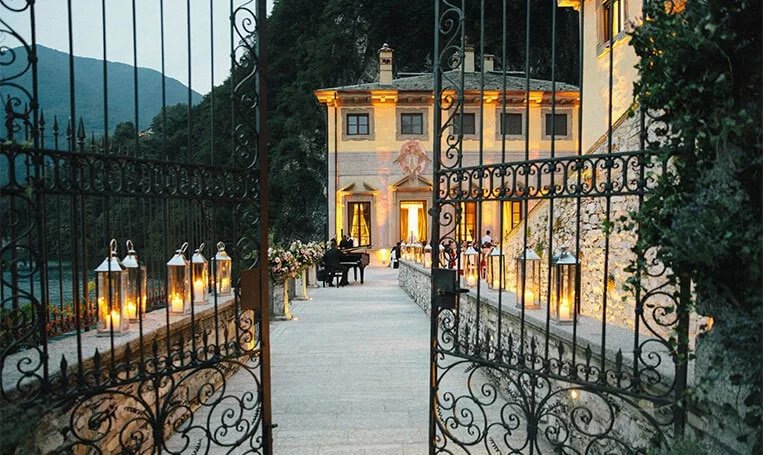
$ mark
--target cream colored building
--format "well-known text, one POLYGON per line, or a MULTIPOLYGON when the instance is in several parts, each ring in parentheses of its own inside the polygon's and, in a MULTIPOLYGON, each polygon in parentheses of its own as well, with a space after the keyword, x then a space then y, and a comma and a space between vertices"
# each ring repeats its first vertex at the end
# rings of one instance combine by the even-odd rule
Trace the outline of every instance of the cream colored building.
MULTIPOLYGON (((584 16, 583 43, 582 111, 584 121, 582 127, 582 153, 590 153, 607 141, 607 133, 609 122, 617 129, 627 121, 628 111, 633 102, 633 85, 638 75, 635 66, 639 60, 630 44, 627 32, 631 29, 631 24, 638 23, 641 16, 641 0, 557 0, 560 7, 572 7, 584 16), (612 64, 612 98, 610 87, 611 51, 610 47, 611 35, 613 43, 612 64), (609 20, 612 16, 612 26, 609 26, 609 20), (612 104, 612 110, 607 109, 612 104)), ((612 143, 613 152, 623 148, 624 144, 612 143)))
MULTIPOLYGON (((393 50, 385 45, 380 51, 379 82, 315 90, 314 94, 326 109, 328 129, 328 158, 329 238, 348 233, 355 239, 355 244, 371 245, 373 262, 385 264, 389 259, 389 249, 398 241, 429 241, 431 219, 427 213, 432 199, 433 92, 432 73, 393 78, 393 50)), ((525 122, 528 122, 528 145, 530 159, 550 157, 552 118, 552 85, 550 81, 530 79, 530 112, 526 119, 525 98, 525 76, 516 74, 506 74, 506 86, 502 72, 493 71, 493 57, 489 55, 476 71, 475 52, 468 48, 465 57, 465 89, 463 147, 465 166, 478 164, 482 142, 482 156, 484 164, 525 160, 525 122), (507 98, 505 113, 501 97, 507 98)), ((558 82, 556 86, 555 157, 577 154, 578 87, 558 82)), ((499 225, 505 225, 505 236, 510 228, 519 223, 520 202, 506 204, 501 222, 497 203, 486 203, 480 208, 468 203, 463 209, 463 231, 469 240, 470 235, 482 236, 489 229, 497 241, 499 225), (482 218, 482 226, 477 225, 477 218, 482 218), (477 210, 482 210, 482 216, 477 216, 477 210)))

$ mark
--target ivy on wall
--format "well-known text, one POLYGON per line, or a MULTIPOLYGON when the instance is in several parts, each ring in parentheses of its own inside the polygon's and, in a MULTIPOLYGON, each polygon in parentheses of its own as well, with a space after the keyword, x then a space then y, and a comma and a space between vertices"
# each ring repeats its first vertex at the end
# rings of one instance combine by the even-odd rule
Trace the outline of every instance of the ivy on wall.
POLYGON ((631 42, 639 58, 639 80, 635 84, 636 102, 646 113, 650 132, 646 146, 673 154, 673 170, 656 181, 656 187, 639 212, 632 214, 640 236, 637 251, 654 248, 660 260, 677 275, 682 274, 692 279, 696 297, 696 312, 714 317, 714 327, 702 342, 713 343, 715 356, 705 371, 696 371, 697 397, 703 399, 714 386, 713 380, 720 379, 741 394, 733 399, 715 398, 712 409, 721 409, 721 415, 712 416, 724 429, 734 433, 738 443, 756 451, 762 447, 761 407, 762 359, 762 118, 761 1, 695 0, 677 8, 669 1, 647 1, 643 22, 633 33, 631 42))

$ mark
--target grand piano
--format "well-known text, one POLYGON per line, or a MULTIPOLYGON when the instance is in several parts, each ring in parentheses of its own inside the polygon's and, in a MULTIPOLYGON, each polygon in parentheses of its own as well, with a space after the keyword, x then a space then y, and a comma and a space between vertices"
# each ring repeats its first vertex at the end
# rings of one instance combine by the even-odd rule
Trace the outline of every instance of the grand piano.
POLYGON ((372 245, 364 245, 356 247, 340 249, 341 256, 341 260, 340 264, 353 269, 354 281, 358 281, 358 273, 360 269, 360 281, 362 285, 364 282, 364 269, 370 264, 370 255, 368 252, 372 245))

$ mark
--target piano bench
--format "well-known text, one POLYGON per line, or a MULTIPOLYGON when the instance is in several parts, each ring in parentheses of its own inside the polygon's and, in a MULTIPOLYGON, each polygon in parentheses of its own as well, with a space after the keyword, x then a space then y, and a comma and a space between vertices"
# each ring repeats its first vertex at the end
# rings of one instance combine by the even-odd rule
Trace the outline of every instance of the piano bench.
POLYGON ((337 287, 339 287, 343 277, 343 270, 333 270, 331 271, 327 271, 325 275, 325 279, 323 282, 323 287, 326 287, 326 282, 333 283, 337 287))

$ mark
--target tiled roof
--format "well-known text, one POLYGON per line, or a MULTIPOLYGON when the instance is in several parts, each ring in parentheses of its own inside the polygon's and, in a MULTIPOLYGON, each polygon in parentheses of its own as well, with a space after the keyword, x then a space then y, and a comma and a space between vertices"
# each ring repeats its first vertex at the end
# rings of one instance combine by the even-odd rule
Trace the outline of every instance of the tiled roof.
MULTIPOLYGON (((431 73, 394 79, 392 85, 384 85, 377 82, 321 89, 348 92, 377 90, 422 91, 433 91, 433 77, 431 73)), ((487 90, 504 90, 504 75, 500 72, 487 72, 482 86, 487 90)), ((506 74, 506 91, 526 91, 526 77, 514 75, 506 74)), ((464 89, 478 91, 481 87, 481 72, 464 72, 464 89)), ((552 91, 552 82, 547 80, 529 79, 529 90, 534 91, 552 91)), ((443 79, 444 88, 454 87, 454 84, 460 84, 460 70, 453 70, 445 73, 443 79)), ((566 83, 556 82, 556 91, 578 91, 579 87, 566 83)))

